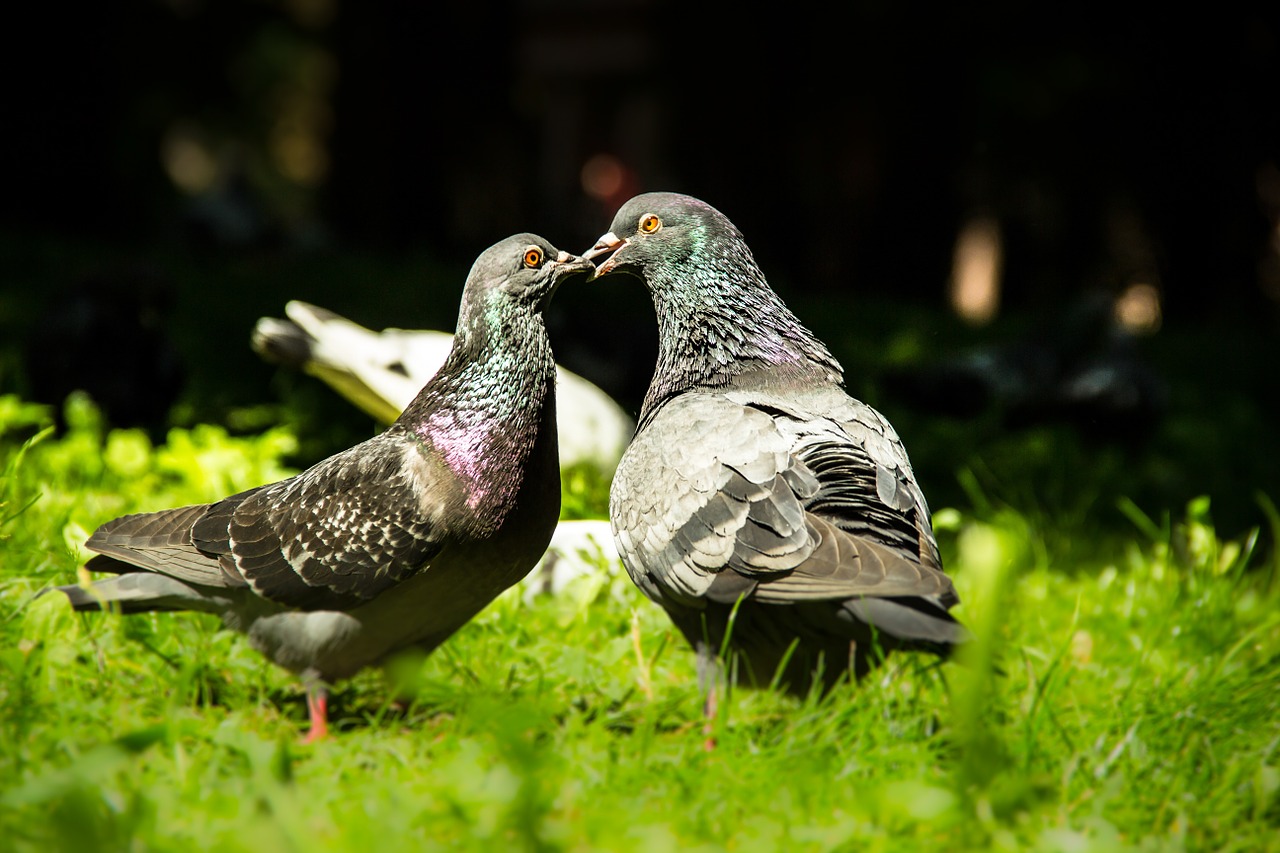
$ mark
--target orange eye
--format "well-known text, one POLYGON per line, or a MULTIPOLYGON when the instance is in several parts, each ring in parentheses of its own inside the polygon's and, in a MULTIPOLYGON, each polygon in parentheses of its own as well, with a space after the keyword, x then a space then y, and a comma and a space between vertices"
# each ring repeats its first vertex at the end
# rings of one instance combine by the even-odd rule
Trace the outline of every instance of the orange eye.
POLYGON ((531 268, 536 268, 543 262, 543 253, 538 247, 531 247, 526 250, 523 260, 525 266, 531 268))
POLYGON ((662 226, 662 221, 656 214, 646 214, 640 218, 639 227, 640 231, 647 234, 651 234, 657 232, 662 226))

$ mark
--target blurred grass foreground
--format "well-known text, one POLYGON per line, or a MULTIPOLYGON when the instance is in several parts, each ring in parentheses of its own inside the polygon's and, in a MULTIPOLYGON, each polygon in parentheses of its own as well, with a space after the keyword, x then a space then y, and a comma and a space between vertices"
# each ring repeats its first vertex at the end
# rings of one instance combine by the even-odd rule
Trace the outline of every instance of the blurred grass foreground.
MULTIPOLYGON (((1229 538, 1218 535, 1206 497, 1152 516, 1127 499, 1114 508, 1126 522, 1113 530, 1082 511, 1051 517, 992 494, 983 475, 961 471, 957 501, 934 509, 944 557, 964 601, 958 612, 980 639, 966 661, 940 665, 902 654, 864 683, 804 702, 763 692, 737 692, 719 722, 718 749, 705 753, 693 660, 662 614, 636 591, 617 566, 601 565, 554 595, 506 594, 429 659, 401 658, 384 673, 366 672, 337 692, 335 738, 301 747, 306 711, 297 684, 211 618, 189 614, 73 615, 58 596, 32 601, 41 587, 74 579, 88 530, 117 514, 210 500, 288 474, 296 439, 285 426, 239 437, 214 424, 171 429, 159 444, 139 430, 108 429, 90 400, 73 395, 55 429, 52 409, 7 396, 0 399, 0 847, 17 850, 494 849, 830 849, 1275 850, 1280 817, 1280 594, 1274 545, 1280 519, 1266 494, 1255 498, 1264 523, 1229 538)), ((605 485, 574 475, 565 479, 569 514, 604 517, 605 485)))

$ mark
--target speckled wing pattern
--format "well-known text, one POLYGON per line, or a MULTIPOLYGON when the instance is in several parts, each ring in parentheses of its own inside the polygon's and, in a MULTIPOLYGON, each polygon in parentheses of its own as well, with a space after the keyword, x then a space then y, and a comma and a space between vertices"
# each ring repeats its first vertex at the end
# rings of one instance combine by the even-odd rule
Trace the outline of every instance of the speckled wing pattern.
MULTIPOLYGON (((306 609, 354 604, 375 597, 423 568, 440 549, 444 531, 432 528, 431 514, 423 510, 423 497, 440 491, 422 481, 424 466, 406 462, 418 453, 410 439, 384 434, 323 462, 292 478, 229 497, 213 504, 123 517, 100 527, 86 546, 108 558, 213 588, 250 586, 256 594, 285 606, 306 609)), ((96 558, 88 565, 89 570, 110 570, 96 558)))
POLYGON ((941 569, 926 506, 898 437, 883 416, 831 385, 779 395, 765 389, 686 393, 666 403, 644 427, 627 452, 611 493, 611 511, 619 550, 635 582, 656 602, 699 607, 710 601, 730 603, 745 594, 758 601, 777 604, 858 597, 929 596, 945 607, 955 603, 954 587, 941 569))

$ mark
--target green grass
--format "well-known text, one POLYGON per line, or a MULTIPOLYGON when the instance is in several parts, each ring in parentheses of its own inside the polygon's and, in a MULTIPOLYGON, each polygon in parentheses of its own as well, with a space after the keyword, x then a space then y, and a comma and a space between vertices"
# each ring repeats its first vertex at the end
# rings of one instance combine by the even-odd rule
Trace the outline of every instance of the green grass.
MULTIPOLYGON (((578 580, 556 598, 504 596, 430 658, 401 657, 388 673, 366 672, 335 696, 336 737, 304 747, 305 708, 299 686, 207 616, 164 614, 130 617, 72 614, 58 596, 32 601, 39 588, 75 579, 86 532, 117 514, 206 500, 284 475, 295 442, 285 429, 239 438, 214 425, 172 431, 162 446, 135 432, 105 432, 88 403, 72 401, 65 432, 47 432, 48 411, 0 396, 0 850, 345 850, 518 849, 545 850, 1280 850, 1280 595, 1274 543, 1280 520, 1265 495, 1256 498, 1266 528, 1223 542, 1215 532, 1207 498, 1151 515, 1125 500, 1103 511, 1127 519, 1123 535, 1104 532, 1086 512, 1057 517, 993 493, 988 476, 960 472, 957 505, 936 509, 940 543, 964 603, 957 612, 980 637, 964 665, 901 654, 867 680, 818 701, 740 690, 724 708, 714 751, 706 752, 691 653, 615 566, 578 580)), ((579 474, 567 479, 567 514, 602 515, 606 485, 579 474)))

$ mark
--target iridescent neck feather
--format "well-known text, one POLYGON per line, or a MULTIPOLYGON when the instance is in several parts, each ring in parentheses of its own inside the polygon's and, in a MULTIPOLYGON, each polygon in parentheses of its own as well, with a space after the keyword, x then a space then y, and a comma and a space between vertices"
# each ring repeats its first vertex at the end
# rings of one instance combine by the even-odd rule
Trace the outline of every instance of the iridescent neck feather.
POLYGON ((461 323, 448 360, 401 416, 396 426, 417 436, 426 448, 433 448, 462 484, 467 507, 487 526, 496 529, 509 511, 522 484, 526 462, 539 440, 555 443, 554 381, 556 368, 541 315, 518 315, 512 312, 493 317, 491 308, 478 323, 461 323))
POLYGON ((770 287, 742 240, 697 240, 686 263, 650 265, 644 273, 652 294, 659 327, 659 350, 657 366, 641 414, 642 421, 650 411, 674 395, 697 387, 722 387, 738 374, 762 369, 817 378, 836 383, 842 382, 842 369, 825 345, 804 327, 770 287))

